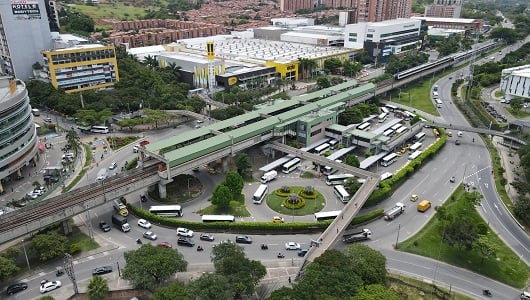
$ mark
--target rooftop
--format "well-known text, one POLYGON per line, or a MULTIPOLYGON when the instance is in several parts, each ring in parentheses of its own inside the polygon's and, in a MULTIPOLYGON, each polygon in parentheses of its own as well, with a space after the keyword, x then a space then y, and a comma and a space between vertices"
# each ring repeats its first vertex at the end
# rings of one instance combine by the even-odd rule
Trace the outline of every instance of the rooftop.
POLYGON ((428 22, 436 22, 455 23, 472 23, 476 21, 476 19, 453 18, 448 18, 430 17, 411 17, 411 19, 417 19, 424 20, 428 22))

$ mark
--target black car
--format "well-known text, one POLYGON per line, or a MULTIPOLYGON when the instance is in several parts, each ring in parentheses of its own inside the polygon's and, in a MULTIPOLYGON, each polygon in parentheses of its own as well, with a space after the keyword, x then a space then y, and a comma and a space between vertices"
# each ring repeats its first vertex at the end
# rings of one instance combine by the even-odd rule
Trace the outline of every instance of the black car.
POLYGON ((147 202, 147 196, 146 198, 145 194, 141 194, 140 197, 141 202, 147 202))
POLYGON ((184 237, 179 237, 177 241, 178 246, 179 245, 191 247, 194 247, 195 244, 194 243, 190 238, 184 237))
POLYGON ((303 257, 307 254, 308 250, 309 249, 299 249, 298 252, 298 256, 303 257))
POLYGON ((109 273, 111 273, 113 270, 111 266, 101 266, 103 267, 98 267, 93 270, 92 274, 95 275, 101 275, 109 273))
POLYGON ((100 229, 105 232, 107 232, 111 230, 111 227, 104 221, 100 221, 99 224, 100 229))
POLYGON ((252 243, 252 239, 248 236, 236 236, 236 243, 252 244, 250 243, 252 243))
POLYGON ((14 294, 27 289, 28 287, 27 283, 22 282, 20 283, 16 283, 9 286, 8 287, 6 291, 7 294, 10 295, 14 294))

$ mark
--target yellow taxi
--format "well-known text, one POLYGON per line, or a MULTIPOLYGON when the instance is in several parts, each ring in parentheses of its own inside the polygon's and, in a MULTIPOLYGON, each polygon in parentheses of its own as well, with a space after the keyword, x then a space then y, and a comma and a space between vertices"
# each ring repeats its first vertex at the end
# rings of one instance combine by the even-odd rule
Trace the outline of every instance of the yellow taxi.
POLYGON ((279 216, 275 216, 272 218, 272 222, 275 223, 284 223, 284 218, 283 218, 279 216))

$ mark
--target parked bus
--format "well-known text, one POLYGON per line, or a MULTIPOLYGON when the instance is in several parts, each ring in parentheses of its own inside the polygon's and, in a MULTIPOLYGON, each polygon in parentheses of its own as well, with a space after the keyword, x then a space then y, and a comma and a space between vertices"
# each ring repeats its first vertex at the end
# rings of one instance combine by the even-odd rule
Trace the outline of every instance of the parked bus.
POLYGON ((382 134, 385 136, 389 137, 393 135, 394 134, 394 130, 392 129, 388 129, 382 134))
POLYGON ((386 104, 385 107, 391 112, 393 112, 397 110, 398 108, 399 107, 390 104, 386 104))
POLYGON ((435 101, 437 108, 441 108, 443 103, 440 99, 435 99, 435 101))
POLYGON ((258 188, 254 194, 252 199, 254 204, 261 204, 263 200, 267 194, 268 190, 268 186, 264 184, 261 184, 258 188))
POLYGON ((395 162, 398 158, 398 155, 396 153, 392 153, 386 156, 382 159, 381 164, 382 166, 386 167, 390 165, 395 162))
POLYGON ((388 113, 383 113, 385 112, 381 113, 378 117, 378 122, 381 123, 385 122, 388 116, 388 113))
POLYGON ((437 99, 439 96, 437 91, 433 91, 433 99, 437 99))
POLYGON ((403 126, 399 123, 396 124, 391 127, 392 130, 396 131, 401 127, 403 126))
POLYGON ((335 175, 328 175, 326 178, 326 184, 329 185, 336 185, 344 183, 344 181, 350 178, 354 177, 354 175, 350 174, 339 174, 335 175))
POLYGON ((422 145, 422 143, 418 142, 416 142, 416 143, 412 145, 409 149, 409 152, 412 153, 420 149, 422 145))
POLYGON ((334 188, 334 192, 339 199, 340 200, 344 203, 348 202, 349 201, 351 197, 344 187, 343 185, 335 185, 334 188))
POLYGON ((395 131, 395 132, 397 135, 401 134, 406 131, 408 130, 408 128, 404 126, 402 126, 395 131))
POLYGON ((318 221, 322 221, 334 219, 342 212, 340 211, 328 211, 326 212, 320 212, 314 213, 315 219, 318 221))
POLYGON ((413 142, 419 142, 423 140, 425 138, 426 134, 424 132, 420 132, 413 137, 413 142))
POLYGON ((416 117, 416 115, 408 111, 404 111, 404 114, 407 115, 407 119, 411 119, 415 117, 416 117))
POLYGON ((385 113, 389 113, 390 112, 388 108, 384 107, 380 107, 381 112, 385 113))
POLYGON ((420 154, 421 156, 422 151, 420 150, 418 150, 414 152, 408 157, 408 160, 412 160, 416 159, 420 154))
POLYGON ((357 126, 357 128, 358 130, 367 131, 371 128, 371 126, 370 122, 366 122, 364 123, 363 123, 357 126))
POLYGON ((106 126, 92 126, 90 130, 91 132, 96 133, 102 133, 106 134, 109 133, 109 128, 106 126))
POLYGON ((325 143, 315 148, 314 151, 315 154, 321 155, 327 151, 329 150, 330 146, 328 143, 325 143))
POLYGON ((203 215, 202 217, 202 221, 205 222, 235 222, 235 217, 232 215, 203 215))
POLYGON ((331 140, 327 143, 331 146, 330 147, 331 150, 335 150, 339 142, 337 141, 339 140, 333 139, 331 140))
POLYGON ((183 215, 182 207, 179 205, 163 205, 159 206, 151 206, 149 210, 150 213, 160 216, 169 217, 182 217, 183 215))
POLYGON ((300 158, 296 157, 286 163, 282 166, 282 172, 286 174, 287 174, 294 170, 299 166, 301 162, 300 158))

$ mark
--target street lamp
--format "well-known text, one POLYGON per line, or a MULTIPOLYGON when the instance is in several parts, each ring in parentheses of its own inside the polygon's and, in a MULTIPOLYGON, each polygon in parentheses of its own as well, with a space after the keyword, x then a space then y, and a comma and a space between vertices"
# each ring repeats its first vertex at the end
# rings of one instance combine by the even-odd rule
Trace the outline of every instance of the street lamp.
POLYGON ((187 181, 188 192, 189 198, 191 198, 190 183, 190 179, 192 178, 188 178, 187 181))
POLYGON ((22 242, 23 249, 26 261, 28 266, 28 270, 30 270, 30 265, 28 257, 25 246, 24 240, 20 241, 22 242))

